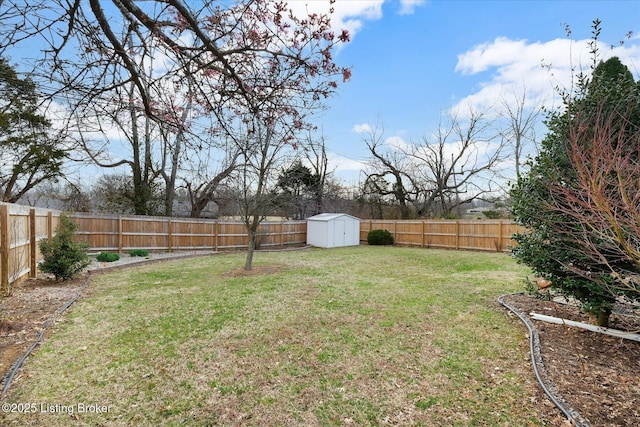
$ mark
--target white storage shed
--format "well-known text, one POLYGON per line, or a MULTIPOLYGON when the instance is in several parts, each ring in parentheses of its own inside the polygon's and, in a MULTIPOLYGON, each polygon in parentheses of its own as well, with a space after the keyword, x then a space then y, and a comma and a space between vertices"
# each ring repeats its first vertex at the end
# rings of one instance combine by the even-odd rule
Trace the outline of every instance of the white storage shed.
POLYGON ((360 239, 360 219, 347 214, 337 213, 323 213, 311 217, 307 219, 307 244, 318 247, 327 248, 359 245, 360 239))

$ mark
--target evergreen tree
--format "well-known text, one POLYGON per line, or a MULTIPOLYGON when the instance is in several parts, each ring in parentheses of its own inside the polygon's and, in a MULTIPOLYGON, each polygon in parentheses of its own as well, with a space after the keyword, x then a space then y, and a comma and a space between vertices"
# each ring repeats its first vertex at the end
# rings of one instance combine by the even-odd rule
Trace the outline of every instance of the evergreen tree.
POLYGON ((302 219, 306 218, 309 205, 316 200, 318 187, 319 177, 313 174, 309 168, 303 165, 301 161, 297 160, 294 164, 280 174, 278 178, 277 186, 281 191, 279 195, 279 204, 284 208, 287 217, 292 217, 295 219, 302 219))
POLYGON ((74 234, 77 228, 76 224, 64 214, 60 214, 60 224, 56 229, 56 234, 51 240, 43 238, 40 242, 40 250, 44 259, 39 265, 39 269, 43 272, 53 274, 57 280, 59 279, 66 280, 71 278, 89 265, 90 261, 86 252, 87 246, 85 242, 78 242, 74 240, 74 234))
MULTIPOLYGON (((578 93, 571 96, 565 96, 564 110, 552 113, 548 121, 549 132, 543 141, 540 152, 531 166, 529 174, 520 178, 510 192, 514 202, 512 213, 516 222, 526 227, 529 232, 515 235, 515 239, 518 243, 513 252, 516 259, 530 266, 535 273, 551 281, 555 287, 581 301, 587 311, 598 319, 598 324, 606 325, 616 296, 620 294, 638 294, 634 286, 620 286, 620 272, 640 274, 640 265, 634 265, 633 258, 621 256, 617 247, 623 242, 601 230, 609 228, 601 219, 605 205, 593 202, 596 191, 611 195, 620 194, 620 185, 626 185, 614 176, 603 178, 599 188, 593 187, 585 177, 585 170, 596 172, 598 165, 594 162, 587 162, 587 158, 597 158, 596 152, 607 142, 610 151, 619 152, 627 159, 629 153, 639 153, 638 138, 640 108, 638 87, 628 69, 615 57, 596 66, 590 79, 581 78, 578 93)), ((640 180, 640 176, 627 176, 628 182, 640 180)), ((620 160, 612 157, 611 164, 620 160)))
POLYGON ((35 85, 29 78, 21 79, 5 59, 0 58, 0 185, 1 201, 13 203, 20 199, 26 192, 40 183, 60 176, 62 163, 67 155, 54 138, 51 138, 48 132, 51 126, 50 122, 38 112, 38 98, 35 85))

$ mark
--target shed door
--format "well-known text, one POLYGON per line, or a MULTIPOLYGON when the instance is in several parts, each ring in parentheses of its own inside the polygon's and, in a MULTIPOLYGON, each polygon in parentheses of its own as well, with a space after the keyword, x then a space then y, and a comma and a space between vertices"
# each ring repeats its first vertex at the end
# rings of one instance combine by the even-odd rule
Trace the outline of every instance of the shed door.
POLYGON ((354 236, 355 223, 352 221, 345 221, 344 245, 347 246, 355 245, 353 236, 354 236))
POLYGON ((334 222, 334 236, 335 241, 334 242, 334 246, 345 246, 345 223, 346 222, 337 220, 335 221, 334 222))

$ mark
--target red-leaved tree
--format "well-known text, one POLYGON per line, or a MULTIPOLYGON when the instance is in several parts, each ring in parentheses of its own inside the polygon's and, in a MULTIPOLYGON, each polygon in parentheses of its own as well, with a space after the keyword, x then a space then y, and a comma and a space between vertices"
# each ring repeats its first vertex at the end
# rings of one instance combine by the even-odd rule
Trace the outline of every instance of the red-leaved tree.
MULTIPOLYGON (((640 296, 640 127, 638 120, 640 110, 637 94, 626 103, 609 110, 604 103, 599 105, 595 113, 582 109, 576 112, 571 122, 566 148, 567 156, 575 175, 571 186, 559 181, 550 186, 551 198, 548 202, 548 207, 572 219, 580 231, 565 243, 581 248, 582 255, 591 261, 566 266, 581 276, 598 281, 616 294, 621 292, 636 297, 640 296), (609 272, 611 276, 595 274, 596 270, 609 272)), ((562 228, 562 224, 554 224, 557 228, 562 228)))

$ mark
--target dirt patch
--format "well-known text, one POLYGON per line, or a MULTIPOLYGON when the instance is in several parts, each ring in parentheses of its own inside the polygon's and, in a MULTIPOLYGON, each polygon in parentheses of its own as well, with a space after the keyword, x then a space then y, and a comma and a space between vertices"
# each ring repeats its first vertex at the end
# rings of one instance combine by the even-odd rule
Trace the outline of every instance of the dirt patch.
POLYGON ((35 279, 27 279, 14 286, 11 295, 0 299, 0 378, 4 378, 14 364, 37 340, 39 335, 52 320, 60 309, 80 293, 88 278, 85 273, 67 281, 57 281, 52 278, 42 277, 35 279))
MULTIPOLYGON (((534 321, 540 335, 542 356, 546 370, 559 394, 593 426, 631 426, 640 425, 640 343, 621 339, 574 328, 534 321)), ((60 308, 79 293, 88 276, 83 275, 69 281, 61 282, 46 278, 30 279, 14 287, 13 294, 0 300, 0 377, 4 378, 11 367, 37 339, 38 335, 60 308)), ((588 323, 588 316, 578 308, 522 295, 505 297, 505 301, 524 313, 534 312, 588 323)), ((568 426, 561 413, 538 389, 531 398, 538 401, 541 415, 547 424, 553 426, 568 426)), ((637 317, 613 314, 610 327, 627 331, 640 331, 640 321, 637 317)), ((255 266, 252 271, 232 270, 223 275, 232 277, 277 273, 284 270, 286 266, 255 266)), ((527 329, 522 324, 523 334, 527 329)))
POLYGON ((225 272, 221 274, 224 277, 244 277, 251 276, 272 274, 276 274, 285 270, 285 266, 271 265, 266 266, 253 266, 252 270, 236 269, 225 272))

